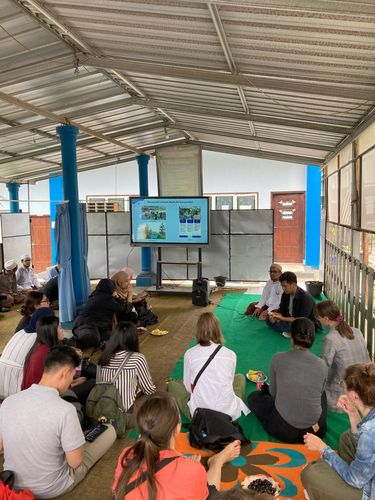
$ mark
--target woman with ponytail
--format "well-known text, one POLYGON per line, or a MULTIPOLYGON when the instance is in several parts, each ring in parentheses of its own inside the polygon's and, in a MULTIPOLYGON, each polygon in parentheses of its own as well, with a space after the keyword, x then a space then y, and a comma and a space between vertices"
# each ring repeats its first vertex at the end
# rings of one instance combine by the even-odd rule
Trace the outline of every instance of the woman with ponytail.
POLYGON ((320 452, 323 460, 319 460, 308 465, 303 471, 301 476, 303 484, 310 500, 373 500, 375 496, 375 363, 360 363, 351 366, 344 372, 343 383, 345 394, 341 395, 337 404, 349 417, 351 429, 342 434, 337 453, 316 436, 308 433, 303 437, 307 449, 320 452))
POLYGON ((204 468, 199 462, 199 457, 186 458, 175 450, 175 439, 181 428, 179 411, 174 398, 167 393, 155 393, 147 398, 138 411, 136 417, 137 427, 139 434, 138 439, 134 445, 125 449, 119 458, 112 490, 115 500, 139 500, 143 499, 154 500, 204 500, 209 497, 209 492, 216 493, 220 486, 221 469, 225 462, 232 460, 240 454, 240 441, 235 441, 209 460, 208 465, 209 469, 207 473, 204 468))
POLYGON ((356 363, 366 363, 370 361, 369 355, 363 335, 358 329, 350 327, 341 314, 339 308, 334 302, 328 300, 319 303, 316 307, 316 314, 318 319, 322 325, 330 329, 323 341, 323 347, 321 356, 327 366, 329 371, 326 389, 328 411, 343 412, 336 404, 339 398, 343 393, 341 382, 346 368, 356 363))

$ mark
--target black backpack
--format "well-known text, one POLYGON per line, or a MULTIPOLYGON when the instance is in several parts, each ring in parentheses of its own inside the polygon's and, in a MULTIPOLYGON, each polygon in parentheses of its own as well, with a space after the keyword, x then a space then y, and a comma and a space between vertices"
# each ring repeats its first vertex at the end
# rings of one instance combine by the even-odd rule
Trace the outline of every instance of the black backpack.
POLYGON ((244 436, 241 426, 232 420, 230 416, 224 413, 209 409, 201 408, 197 408, 194 413, 191 425, 190 424, 189 441, 191 446, 198 449, 205 448, 216 451, 222 449, 230 443, 236 440, 240 440, 242 445, 251 443, 244 436))
POLYGON ((144 327, 155 324, 158 322, 158 318, 149 307, 147 304, 146 300, 142 300, 142 301, 134 303, 133 304, 135 308, 138 315, 138 318, 140 322, 140 326, 144 327))

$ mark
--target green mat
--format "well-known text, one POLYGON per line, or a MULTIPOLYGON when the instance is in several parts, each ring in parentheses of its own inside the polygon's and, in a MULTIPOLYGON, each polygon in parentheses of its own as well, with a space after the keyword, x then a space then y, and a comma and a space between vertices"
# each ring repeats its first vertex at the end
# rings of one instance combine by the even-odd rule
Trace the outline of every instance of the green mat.
MULTIPOLYGON (((262 370, 269 376, 269 367, 272 356, 277 352, 287 351, 291 349, 290 341, 268 327, 265 322, 245 315, 244 311, 249 303, 259 299, 259 295, 237 294, 226 294, 216 308, 215 313, 219 319, 225 340, 225 345, 237 353, 237 372, 245 374, 250 369, 257 369, 262 370)), ((324 441, 333 448, 337 448, 339 438, 342 432, 349 428, 349 421, 346 414, 328 413, 328 431, 324 441)), ((241 415, 239 422, 243 428, 246 436, 253 441, 279 441, 266 433, 254 414, 246 416, 241 415)), ((318 334, 311 350, 317 355, 320 355, 324 335, 327 331, 318 334)), ((181 357, 170 376, 181 379, 183 375, 183 357, 181 357)), ((251 391, 256 389, 255 385, 247 380, 246 387, 246 396, 251 391)), ((195 344, 194 340, 191 345, 195 344)))

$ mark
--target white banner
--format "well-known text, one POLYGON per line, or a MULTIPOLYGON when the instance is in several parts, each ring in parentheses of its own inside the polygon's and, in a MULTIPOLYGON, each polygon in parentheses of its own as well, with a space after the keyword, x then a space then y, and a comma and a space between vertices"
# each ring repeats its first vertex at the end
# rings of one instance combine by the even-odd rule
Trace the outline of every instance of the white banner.
POLYGON ((160 148, 156 150, 156 154, 159 196, 202 196, 202 155, 201 146, 185 144, 187 145, 177 145, 160 148))

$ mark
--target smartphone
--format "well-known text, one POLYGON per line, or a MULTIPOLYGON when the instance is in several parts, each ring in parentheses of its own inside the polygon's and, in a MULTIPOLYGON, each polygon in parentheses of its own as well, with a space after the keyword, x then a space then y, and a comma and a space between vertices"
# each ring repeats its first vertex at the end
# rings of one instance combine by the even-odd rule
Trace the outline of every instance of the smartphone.
POLYGON ((107 426, 102 424, 99 424, 93 428, 86 433, 85 436, 85 440, 88 442, 92 442, 96 440, 101 434, 107 430, 107 426))

